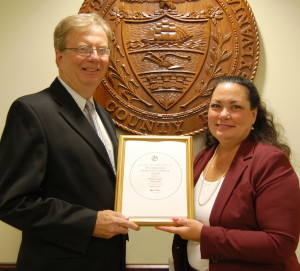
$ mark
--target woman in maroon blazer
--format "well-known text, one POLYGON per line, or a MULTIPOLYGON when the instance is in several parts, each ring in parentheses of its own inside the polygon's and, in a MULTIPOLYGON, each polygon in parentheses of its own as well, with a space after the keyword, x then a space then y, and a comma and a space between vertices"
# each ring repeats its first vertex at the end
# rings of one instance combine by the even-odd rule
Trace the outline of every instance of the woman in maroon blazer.
POLYGON ((300 198, 299 181, 289 161, 290 150, 288 146, 281 141, 274 125, 272 117, 266 110, 259 97, 256 87, 247 79, 237 76, 228 76, 220 79, 215 86, 211 99, 208 112, 208 131, 206 137, 206 149, 200 152, 195 159, 194 166, 195 187, 194 196, 196 220, 192 220, 177 218, 173 218, 178 227, 158 227, 158 229, 177 234, 174 236, 173 249, 175 271, 191 270, 210 271, 256 271, 260 270, 285 271, 296 271, 300 269, 295 252, 298 243, 300 223, 300 198))

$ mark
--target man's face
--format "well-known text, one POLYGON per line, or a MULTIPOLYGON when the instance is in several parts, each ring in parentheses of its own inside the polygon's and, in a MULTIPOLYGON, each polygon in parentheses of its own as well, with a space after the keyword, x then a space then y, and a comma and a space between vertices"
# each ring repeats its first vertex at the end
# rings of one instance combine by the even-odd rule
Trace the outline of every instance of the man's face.
MULTIPOLYGON (((105 75, 109 61, 109 56, 105 56, 99 57, 95 49, 90 56, 83 56, 74 50, 65 50, 61 52, 56 50, 56 58, 59 69, 59 75, 69 86, 85 98, 90 98, 105 75)), ((71 32, 68 36, 66 42, 66 48, 76 48, 84 46, 88 46, 94 49, 101 48, 108 48, 108 40, 105 31, 99 25, 93 25, 86 28, 71 32)))

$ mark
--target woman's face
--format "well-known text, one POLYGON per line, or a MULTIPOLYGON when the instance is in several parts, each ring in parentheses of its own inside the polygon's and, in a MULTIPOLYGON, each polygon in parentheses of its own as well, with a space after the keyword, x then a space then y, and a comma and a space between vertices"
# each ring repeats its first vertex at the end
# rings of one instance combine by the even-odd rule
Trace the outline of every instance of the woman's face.
POLYGON ((257 108, 251 109, 247 93, 248 93, 247 88, 236 83, 228 82, 223 82, 217 86, 212 96, 208 112, 208 126, 211 133, 220 143, 239 145, 249 134, 256 119, 257 112, 257 108))

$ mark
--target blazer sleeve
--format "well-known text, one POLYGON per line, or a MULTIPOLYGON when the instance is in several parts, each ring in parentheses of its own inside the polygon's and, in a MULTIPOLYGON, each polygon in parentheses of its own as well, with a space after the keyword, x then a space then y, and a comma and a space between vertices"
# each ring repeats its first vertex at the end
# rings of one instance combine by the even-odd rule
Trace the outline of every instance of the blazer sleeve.
POLYGON ((44 134, 42 126, 37 115, 32 107, 22 100, 18 100, 13 103, 8 114, 6 125, 2 137, 0 145, 0 219, 9 224, 21 230, 36 236, 52 243, 55 243, 80 252, 85 250, 89 243, 96 220, 97 212, 89 209, 66 202, 57 198, 43 198, 43 180, 47 170, 47 150, 46 135, 44 134))
POLYGON ((246 169, 240 177, 240 185, 238 184, 226 204, 222 213, 222 217, 218 218, 220 222, 219 225, 208 227, 204 226, 201 235, 201 252, 202 258, 206 258, 214 260, 236 260, 263 263, 281 263, 285 261, 294 254, 298 244, 300 224, 300 198, 299 181, 290 163, 284 153, 279 150, 272 147, 258 151, 249 161, 246 169))

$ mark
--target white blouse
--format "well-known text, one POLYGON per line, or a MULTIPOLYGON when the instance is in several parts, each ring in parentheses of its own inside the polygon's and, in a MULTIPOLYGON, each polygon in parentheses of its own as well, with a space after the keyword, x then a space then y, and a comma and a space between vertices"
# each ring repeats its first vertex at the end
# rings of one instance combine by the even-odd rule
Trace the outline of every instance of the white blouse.
MULTIPOLYGON (((225 177, 223 175, 220 179, 213 182, 209 182, 203 179, 203 172, 202 172, 194 189, 194 203, 195 219, 202 222, 206 226, 210 226, 209 220, 212 208, 221 186, 225 177), (208 200, 207 204, 205 202, 208 200)), ((187 249, 188 259, 190 266, 196 270, 201 271, 209 271, 209 259, 201 259, 200 243, 198 242, 188 240, 187 249)))

